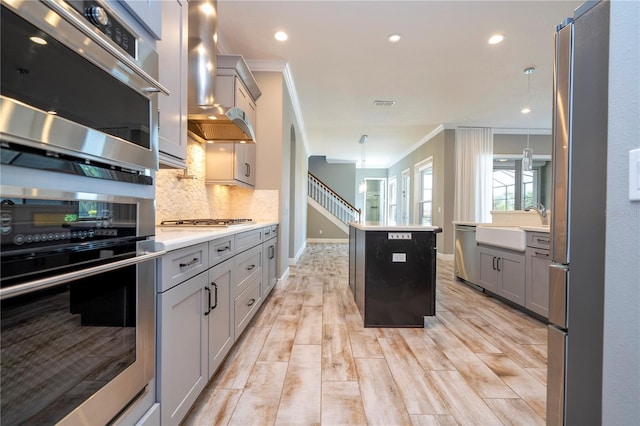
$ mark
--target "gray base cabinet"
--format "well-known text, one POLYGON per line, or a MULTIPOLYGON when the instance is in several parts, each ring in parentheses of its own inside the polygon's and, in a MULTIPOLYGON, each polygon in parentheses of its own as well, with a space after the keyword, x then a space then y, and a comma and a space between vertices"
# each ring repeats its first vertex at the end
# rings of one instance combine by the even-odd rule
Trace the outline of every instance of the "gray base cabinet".
POLYGON ((277 264, 276 260, 278 239, 277 238, 277 233, 278 229, 277 225, 271 225, 273 226, 264 228, 263 233, 263 279, 262 298, 264 299, 271 291, 275 286, 277 282, 277 264))
POLYGON ((209 345, 208 354, 209 358, 208 367, 208 379, 212 377, 219 367, 231 348, 234 342, 234 329, 232 319, 231 291, 235 278, 235 262, 232 260, 228 260, 216 266, 215 266, 208 271, 208 281, 209 289, 206 296, 211 299, 208 303, 210 307, 208 314, 208 341, 209 345))
POLYGON ((540 233, 532 233, 527 235, 527 246, 525 254, 526 258, 526 291, 525 307, 530 310, 548 319, 549 291, 549 267, 551 263, 549 248, 550 239, 548 234, 540 233))
POLYGON ((203 314, 206 310, 206 301, 203 290, 208 286, 207 273, 202 273, 159 295, 158 307, 162 325, 160 331, 158 365, 161 384, 158 390, 158 397, 161 402, 161 425, 179 424, 208 382, 208 371, 207 318, 203 314))
POLYGON ((479 281, 481 286, 513 302, 524 306, 525 302, 525 255, 521 253, 479 245, 479 262, 480 274, 479 281))
POLYGON ((269 289, 275 285, 276 245, 276 225, 230 235, 169 252, 158 262, 159 280, 157 285, 158 299, 157 395, 160 403, 160 424, 164 426, 180 423, 216 371, 257 311, 269 289), (263 236, 268 228, 269 241, 264 241, 263 236))

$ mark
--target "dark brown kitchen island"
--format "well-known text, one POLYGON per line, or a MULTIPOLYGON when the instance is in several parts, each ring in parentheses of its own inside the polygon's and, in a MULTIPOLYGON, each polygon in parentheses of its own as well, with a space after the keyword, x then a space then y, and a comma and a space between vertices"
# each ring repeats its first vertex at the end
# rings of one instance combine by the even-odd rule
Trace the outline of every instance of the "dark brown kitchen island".
POLYGON ((364 327, 424 327, 424 316, 435 316, 436 276, 436 234, 443 231, 440 227, 420 225, 388 225, 377 223, 359 223, 351 222, 349 226, 349 285, 363 320, 364 327))

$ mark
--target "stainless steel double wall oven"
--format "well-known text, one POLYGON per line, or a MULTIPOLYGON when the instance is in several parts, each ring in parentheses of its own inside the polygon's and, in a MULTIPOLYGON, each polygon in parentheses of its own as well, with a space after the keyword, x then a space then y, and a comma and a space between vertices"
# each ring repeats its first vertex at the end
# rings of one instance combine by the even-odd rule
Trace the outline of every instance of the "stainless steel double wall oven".
POLYGON ((1 178, 0 209, 1 257, 0 388, 2 424, 105 424, 114 420, 146 391, 155 371, 155 258, 160 253, 154 252, 155 198, 154 182, 157 165, 157 92, 167 92, 157 81, 157 57, 154 40, 118 4, 99 1, 27 0, 3 0, 1 14, 1 79, 0 120, 1 178))

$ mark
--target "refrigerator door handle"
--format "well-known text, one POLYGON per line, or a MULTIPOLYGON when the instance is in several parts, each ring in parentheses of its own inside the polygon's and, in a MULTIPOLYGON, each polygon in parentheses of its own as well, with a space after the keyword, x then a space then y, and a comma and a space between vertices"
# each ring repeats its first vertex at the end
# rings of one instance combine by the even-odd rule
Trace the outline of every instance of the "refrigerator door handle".
POLYGON ((569 269, 567 265, 552 264, 549 268, 549 322, 561 328, 568 329, 568 322, 567 315, 568 309, 567 302, 569 269))

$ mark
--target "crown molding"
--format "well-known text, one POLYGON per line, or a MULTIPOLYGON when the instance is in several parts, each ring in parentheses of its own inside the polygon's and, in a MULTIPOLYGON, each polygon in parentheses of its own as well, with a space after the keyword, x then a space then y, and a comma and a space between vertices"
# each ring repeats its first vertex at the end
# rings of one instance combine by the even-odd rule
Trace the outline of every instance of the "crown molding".
POLYGON ((551 135, 552 133, 551 128, 529 128, 531 129, 523 128, 493 128, 493 134, 507 134, 528 135, 526 134, 533 135, 551 135))
POLYGON ((289 64, 286 60, 264 60, 250 59, 246 61, 252 72, 277 72, 282 74, 289 93, 293 110, 297 124, 297 129, 299 132, 305 151, 307 157, 311 154, 308 143, 308 139, 301 109, 294 80, 289 64))

